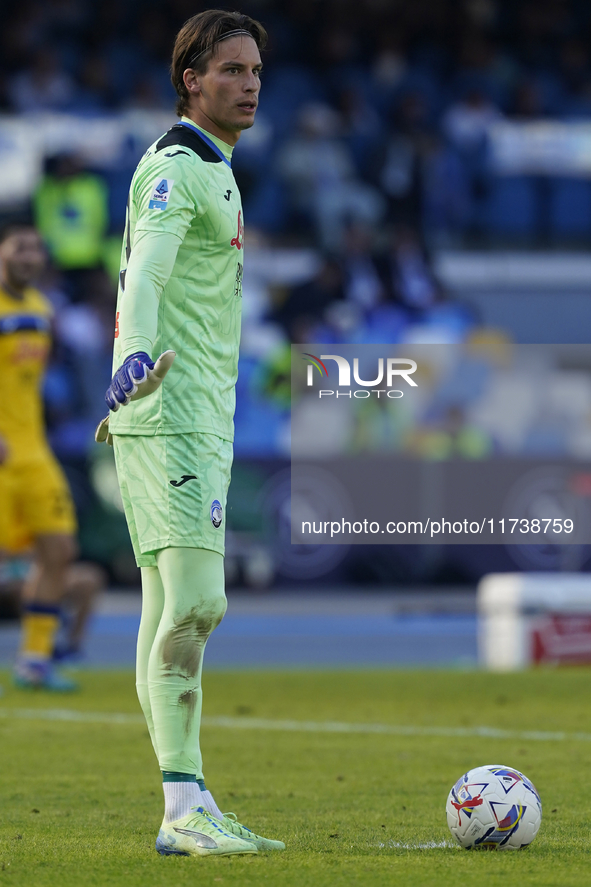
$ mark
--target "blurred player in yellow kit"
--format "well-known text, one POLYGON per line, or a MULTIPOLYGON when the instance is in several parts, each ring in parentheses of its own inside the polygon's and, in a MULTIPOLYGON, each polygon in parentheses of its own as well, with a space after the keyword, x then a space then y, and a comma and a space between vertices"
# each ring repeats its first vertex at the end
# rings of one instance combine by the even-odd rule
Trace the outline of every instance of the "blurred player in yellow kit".
POLYGON ((44 430, 41 386, 51 343, 50 325, 52 306, 42 293, 30 285, 40 274, 46 258, 42 242, 34 227, 24 226, 8 227, 0 236, 0 371, 3 382, 0 416, 0 554, 12 553, 33 544, 35 557, 24 586, 21 644, 14 672, 15 683, 22 687, 63 691, 76 690, 76 684, 58 672, 51 663, 59 620, 59 604, 65 590, 67 570, 75 555, 76 523, 72 499, 65 476, 47 444, 44 430))

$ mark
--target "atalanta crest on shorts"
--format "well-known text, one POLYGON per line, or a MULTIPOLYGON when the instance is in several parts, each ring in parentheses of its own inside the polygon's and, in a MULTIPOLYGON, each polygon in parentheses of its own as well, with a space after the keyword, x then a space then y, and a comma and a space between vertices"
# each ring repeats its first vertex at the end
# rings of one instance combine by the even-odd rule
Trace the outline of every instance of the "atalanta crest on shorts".
POLYGON ((167 208, 168 202, 175 180, 158 177, 153 184, 150 201, 149 202, 149 209, 157 209, 162 211, 167 208))
POLYGON ((223 517, 223 510, 221 504, 218 499, 214 499, 211 505, 210 514, 212 523, 215 528, 219 528, 221 526, 223 517))

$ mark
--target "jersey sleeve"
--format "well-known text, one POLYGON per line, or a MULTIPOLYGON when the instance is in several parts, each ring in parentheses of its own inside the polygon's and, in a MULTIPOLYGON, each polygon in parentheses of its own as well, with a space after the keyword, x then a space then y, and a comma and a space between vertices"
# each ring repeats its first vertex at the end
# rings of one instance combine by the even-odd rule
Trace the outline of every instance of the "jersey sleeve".
POLYGON ((200 175, 202 163, 198 158, 189 156, 185 151, 179 151, 175 157, 165 162, 153 162, 139 179, 134 190, 134 202, 137 215, 136 232, 165 232, 174 234, 182 240, 194 218, 202 215, 207 211, 209 200, 205 175, 200 175))
POLYGON ((197 159, 184 154, 170 159, 156 157, 133 185, 130 210, 135 218, 134 231, 124 276, 124 297, 121 302, 118 320, 122 360, 134 353, 143 351, 151 355, 157 331, 159 298, 172 273, 178 250, 193 220, 207 211, 208 200, 203 177, 198 174, 197 159))
POLYGON ((181 240, 176 234, 164 231, 158 232, 148 231, 137 234, 130 256, 126 274, 125 287, 125 297, 122 301, 118 319, 118 333, 121 338, 121 353, 123 361, 132 354, 142 351, 153 357, 152 350, 157 331, 158 308, 160 295, 171 274, 181 240))

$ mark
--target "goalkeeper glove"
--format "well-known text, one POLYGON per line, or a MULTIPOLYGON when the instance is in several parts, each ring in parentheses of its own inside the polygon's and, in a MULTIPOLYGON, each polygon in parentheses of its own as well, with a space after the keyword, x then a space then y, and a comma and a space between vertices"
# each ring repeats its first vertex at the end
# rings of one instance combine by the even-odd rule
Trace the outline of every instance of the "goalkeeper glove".
POLYGON ((121 405, 126 405, 132 400, 136 400, 154 393, 160 386, 176 355, 174 351, 165 351, 154 363, 146 353, 138 352, 128 357, 123 364, 116 372, 106 393, 105 399, 110 411, 117 411, 121 405))
MULTIPOLYGON (((117 370, 105 395, 105 399, 110 411, 117 411, 120 406, 152 394, 158 389, 171 366, 176 355, 175 351, 169 350, 161 354, 155 364, 146 353, 142 352, 135 353, 126 359, 121 367, 117 370)), ((100 442, 106 442, 112 446, 112 437, 109 431, 109 413, 107 417, 100 422, 95 433, 95 441, 100 442)))

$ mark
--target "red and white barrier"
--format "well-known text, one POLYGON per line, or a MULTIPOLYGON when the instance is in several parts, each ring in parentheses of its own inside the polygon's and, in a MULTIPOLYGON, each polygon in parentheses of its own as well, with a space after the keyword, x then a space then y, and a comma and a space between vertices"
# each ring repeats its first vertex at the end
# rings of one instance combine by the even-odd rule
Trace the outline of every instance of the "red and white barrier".
POLYGON ((537 664, 562 664, 591 663, 591 575, 574 573, 509 573, 487 575, 480 581, 477 593, 479 661, 487 669, 496 671, 515 670, 537 664))

